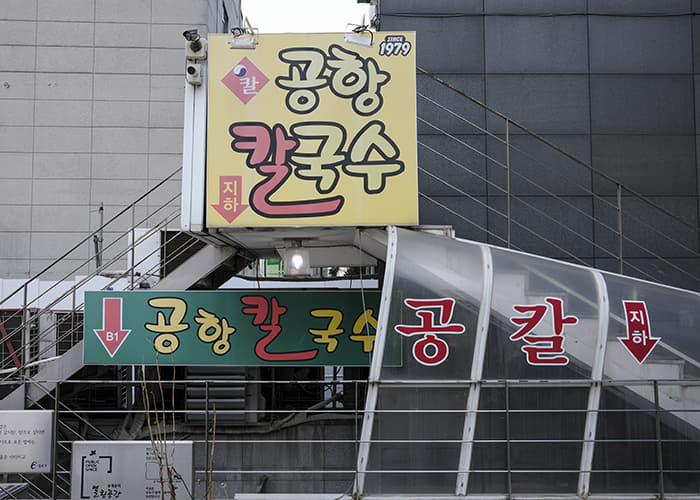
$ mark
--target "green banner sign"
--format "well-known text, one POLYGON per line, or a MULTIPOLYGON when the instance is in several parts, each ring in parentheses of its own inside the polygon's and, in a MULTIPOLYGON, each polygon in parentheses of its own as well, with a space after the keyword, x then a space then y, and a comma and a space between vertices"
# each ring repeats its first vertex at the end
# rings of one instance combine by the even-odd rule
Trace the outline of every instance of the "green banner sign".
MULTIPOLYGON (((274 365, 353 366, 369 365, 376 332, 380 292, 342 291, 294 291, 247 290, 231 291, 170 292, 166 291, 85 292, 84 360, 86 364, 114 365, 133 364, 270 366, 274 365)), ((384 363, 400 365, 400 350, 398 345, 388 345, 384 363)))

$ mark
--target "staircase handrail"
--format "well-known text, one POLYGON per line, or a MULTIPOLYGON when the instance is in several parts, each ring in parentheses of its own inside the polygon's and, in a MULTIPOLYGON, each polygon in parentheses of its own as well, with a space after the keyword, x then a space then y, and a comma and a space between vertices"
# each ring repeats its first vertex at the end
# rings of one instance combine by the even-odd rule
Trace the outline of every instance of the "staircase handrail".
MULTIPOLYGON (((470 125, 472 127, 506 146, 508 148, 538 163, 544 164, 533 156, 514 145, 510 144, 499 136, 463 117, 448 108, 420 93, 418 95, 448 113, 470 125)), ((433 128, 453 140, 485 159, 505 169, 509 169, 507 165, 475 147, 459 139, 453 135, 419 116, 418 120, 433 128)), ((560 196, 539 185, 525 176, 515 171, 512 173, 531 185, 536 187, 561 202, 565 204, 570 208, 594 220, 606 229, 616 232, 618 231, 601 221, 590 216, 582 210, 571 203, 566 201, 560 196)), ((647 226, 653 232, 661 236, 674 243, 684 250, 700 257, 700 253, 675 239, 670 237, 652 225, 643 222, 639 217, 628 214, 627 216, 647 226)), ((474 172, 468 171, 478 178, 493 187, 506 194, 507 190, 482 176, 474 172)), ((610 207, 617 208, 613 203, 611 203, 603 197, 591 192, 589 193, 598 201, 610 207)), ((536 134, 532 134, 536 139, 545 141, 546 144, 554 148, 557 152, 561 152, 568 158, 574 158, 567 153, 562 151, 555 145, 547 143, 546 139, 536 136, 536 134)), ((635 195, 651 206, 660 210, 667 216, 669 213, 641 195, 635 195)), ((450 161, 455 162, 444 155, 438 152, 434 149, 418 141, 418 144, 450 161)), ((608 179, 612 182, 616 183, 616 186, 627 191, 633 192, 624 185, 612 179, 608 179)), ((648 251, 647 249, 632 240, 625 238, 640 250, 648 251)), ((695 229, 693 227, 677 217, 670 214, 674 218, 691 229, 695 229)), ((573 183, 578 187, 588 192, 588 188, 577 183, 573 183)), ((593 166, 588 166, 593 173, 599 173, 593 166)), ((670 266, 682 271, 682 270, 673 264, 669 263, 670 266)), ((608 253, 612 253, 601 247, 596 245, 600 249, 608 253)), ((509 120, 508 121, 518 126, 516 122, 509 120)), ((656 258, 664 259, 656 255, 652 255, 656 258)), ((559 225, 566 228, 567 227, 559 223, 559 225)), ((486 207, 492 210, 495 210, 491 207, 486 207)), ((577 159, 576 163, 581 163, 577 159)), ((521 202, 526 203, 521 198, 521 202)))
POLYGON ((38 279, 65 258, 85 243, 91 240, 100 233, 103 229, 133 208, 141 201, 171 179, 181 171, 181 166, 166 177, 116 214, 94 231, 80 241, 66 252, 33 276, 25 281, 23 285, 20 286, 7 296, 0 300, 0 308, 10 299, 26 288, 28 284, 38 279))
MULTIPOLYGON (((77 289, 89 282, 98 273, 98 269, 93 273, 83 278, 57 297, 49 304, 34 312, 9 334, 9 338, 26 327, 26 323, 30 323, 52 309, 58 303, 70 295, 77 289)), ((64 337, 56 337, 52 343, 45 346, 27 362, 23 363, 21 367, 0 370, 0 375, 9 375, 4 378, 0 378, 0 381, 8 380, 10 375, 17 373, 22 369, 38 365, 56 359, 56 357, 41 359, 42 355, 52 350, 64 337)), ((160 230, 179 216, 179 209, 162 222, 134 241, 131 245, 136 246, 150 234, 160 230)), ((132 265, 132 269, 137 267, 143 264, 154 255, 163 250, 165 243, 161 243, 157 248, 153 249, 132 265)), ((105 289, 114 285, 121 279, 127 277, 131 269, 124 270, 122 274, 115 276, 101 288, 105 289)), ((176 258, 193 246, 191 241, 174 250, 174 254, 167 256, 172 259, 176 258)), ((51 332, 54 325, 49 325, 43 332, 39 331, 36 337, 30 344, 40 344, 44 333, 51 332)), ((129 247, 112 258, 108 264, 115 262, 131 251, 129 247)), ((72 312, 79 312, 84 306, 84 302, 74 303, 72 312)), ((146 275, 160 266, 160 261, 147 270, 146 275)), ((173 199, 166 201, 165 206, 173 199)), ((5 359, 0 361, 4 363, 5 359)))
POLYGON ((625 185, 619 180, 583 161, 562 149, 560 147, 507 116, 475 98, 460 90, 431 73, 417 66, 416 70, 422 74, 433 80, 472 102, 483 109, 499 117, 520 129, 528 135, 536 139, 551 148, 555 150, 576 163, 608 181, 620 186, 628 192, 683 225, 700 233, 700 226, 691 224, 648 199, 647 197, 625 185))
MULTIPOLYGON (((576 235, 598 250, 612 257, 618 258, 616 254, 592 240, 578 233, 543 210, 515 195, 511 195, 529 208, 535 211, 544 218, 551 221, 566 231, 576 235)), ((448 182, 431 172, 418 166, 419 171, 446 185, 463 196, 504 218, 508 218, 508 214, 502 212, 448 182)), ((484 182, 505 194, 507 190, 465 166, 424 143, 418 141, 419 145, 468 172, 484 182)), ((536 184, 531 182, 548 195, 608 230, 617 232, 614 228, 587 213, 555 193, 536 184)), ((583 259, 516 220, 510 222, 531 234, 546 241, 553 247, 585 266, 586 262, 583 259)), ((419 191, 419 195, 464 220, 468 221, 504 243, 508 247, 508 240, 477 224, 463 216, 445 207, 428 195, 419 191)), ((664 262, 672 268, 682 273, 687 273, 682 268, 666 259, 657 253, 626 237, 622 238, 636 248, 646 252, 656 259, 664 262)), ((448 137, 501 166, 501 163, 493 159, 426 120, 419 119, 423 122, 441 132, 448 137)), ((655 281, 654 276, 627 261, 626 265, 650 280, 655 281)), ((699 258, 700 253, 671 238, 666 238, 699 258)), ((509 247, 525 251, 511 243, 509 247)), ((661 233, 654 228, 650 227, 654 232, 661 233)), ((516 172, 517 177, 525 177, 516 172)))

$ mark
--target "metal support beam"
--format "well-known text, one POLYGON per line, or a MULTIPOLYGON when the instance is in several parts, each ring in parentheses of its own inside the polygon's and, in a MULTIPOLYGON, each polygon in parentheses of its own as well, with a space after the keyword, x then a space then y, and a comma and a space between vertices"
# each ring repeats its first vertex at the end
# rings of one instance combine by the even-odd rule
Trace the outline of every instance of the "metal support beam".
POLYGON ((184 113, 182 190, 181 229, 185 231, 200 232, 204 230, 204 223, 206 163, 206 133, 207 93, 207 64, 202 62, 202 85, 195 86, 185 82, 184 113))
POLYGON ((363 494, 365 485, 367 465, 374 420, 374 413, 376 409, 384 349, 386 342, 388 323, 396 262, 397 248, 397 229, 390 225, 387 229, 387 250, 384 280, 379 310, 379 315, 372 360, 369 374, 367 395, 364 418, 360 438, 360 444, 358 453, 356 481, 354 487, 353 497, 357 498, 363 494))
POLYGON ((601 390, 601 383, 603 375, 610 311, 610 306, 606 283, 600 272, 592 272, 595 281, 598 298, 598 332, 591 375, 592 383, 590 388, 584 432, 584 441, 582 447, 578 487, 577 492, 582 499, 590 495, 590 480, 595 443, 595 439, 600 402, 601 390))
POLYGON ((475 340, 475 345, 470 377, 471 383, 469 389, 459 463, 456 488, 456 495, 461 496, 466 495, 470 468, 477 415, 485 354, 487 336, 491 311, 491 303, 493 288, 493 263, 490 248, 484 245, 480 247, 482 255, 482 293, 475 340))

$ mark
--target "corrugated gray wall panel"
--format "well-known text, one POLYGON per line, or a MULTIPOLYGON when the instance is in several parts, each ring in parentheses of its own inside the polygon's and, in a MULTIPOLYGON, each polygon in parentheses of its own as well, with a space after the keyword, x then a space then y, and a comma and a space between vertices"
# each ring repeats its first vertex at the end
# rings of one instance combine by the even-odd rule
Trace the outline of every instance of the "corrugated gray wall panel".
MULTIPOLYGON (((633 258, 626 258, 622 274, 646 280, 650 279, 649 272, 653 270, 655 276, 659 276, 659 280, 665 284, 685 289, 693 289, 697 290, 698 286, 697 280, 692 276, 700 276, 700 262, 696 259, 669 259, 670 265, 660 266, 658 259, 644 259, 631 257, 633 258)), ((619 273, 619 263, 616 259, 600 258, 595 258, 595 267, 604 270, 615 273, 619 273)))
MULTIPOLYGON (((584 196, 590 192, 592 179, 589 171, 574 160, 552 148, 534 137, 523 135, 510 136, 510 155, 509 162, 511 174, 510 179, 511 193, 518 195, 543 196, 549 193, 565 196, 584 196)), ((493 159, 487 162, 489 180, 505 190, 506 184, 506 149, 503 136, 488 138, 488 156, 493 159)), ((560 135, 544 137, 549 141, 556 144, 564 151, 585 162, 589 162, 590 143, 588 135, 560 135)))
POLYGON ((486 13, 507 14, 559 14, 582 13, 586 12, 586 0, 484 0, 484 9, 486 13))
POLYGON ((631 17, 627 18, 590 16, 590 37, 591 73, 692 73, 692 54, 693 44, 690 17, 631 17))
POLYGON ((621 75, 615 76, 591 75, 591 118, 593 134, 642 134, 665 135, 693 135, 695 131, 693 103, 693 80, 691 76, 675 75, 621 75))
MULTIPOLYGON (((597 169, 620 181, 626 186, 642 194, 667 195, 696 195, 696 181, 695 136, 606 135, 593 135, 592 140, 593 160, 597 169)), ((607 180, 597 177, 594 183, 595 192, 601 194, 615 194, 615 186, 607 180)))
POLYGON ((593 0, 589 0, 589 9, 590 13, 605 14, 687 14, 691 8, 691 0, 593 0))
MULTIPOLYGON (((696 154, 695 158, 696 174, 696 185, 697 189, 696 193, 700 193, 700 135, 696 135, 695 139, 696 149, 695 148, 696 154)), ((699 203, 700 205, 700 200, 699 203)))
MULTIPOLYGON (((593 225, 591 221, 592 205, 589 197, 562 197, 558 199, 534 196, 511 197, 511 236, 513 248, 540 255, 545 255, 555 258, 572 258, 572 255, 582 259, 593 257, 593 225)), ((488 204, 496 210, 489 211, 489 231, 505 238, 507 227, 506 219, 497 213, 506 214, 506 196, 489 196, 488 204)), ((505 246, 503 241, 494 241, 496 245, 505 246)))
MULTIPOLYGON (((630 196, 624 196, 621 201, 624 214, 622 220, 623 248, 623 257, 650 258, 660 255, 671 258, 692 258, 698 247, 698 236, 688 229, 686 225, 667 216, 652 208, 645 202, 630 196)), ((611 253, 618 256, 618 235, 617 202, 615 197, 602 197, 594 201, 596 217, 602 220, 610 228, 596 227, 596 242, 603 248, 596 255, 608 258, 611 253)), ((650 198, 654 203, 680 218, 687 224, 696 225, 698 220, 697 213, 698 205, 696 197, 656 197, 650 198)))
POLYGON ((486 194, 486 161, 482 153, 485 149, 486 140, 484 136, 470 135, 462 135, 452 138, 442 135, 421 135, 418 140, 418 160, 419 170, 427 170, 430 174, 419 172, 419 192, 433 196, 452 196, 461 195, 460 191, 469 195, 482 196, 486 194), (444 182, 435 179, 436 176, 444 182))
MULTIPOLYGON (((486 79, 486 88, 487 104, 539 134, 585 134, 589 132, 588 108, 588 78, 584 75, 532 75, 528 74, 510 75, 495 75, 487 74, 486 79)), ((489 116, 487 122, 491 131, 501 133, 495 128, 502 120, 489 116)))
POLYGON ((483 22, 481 17, 462 16, 454 17, 407 17, 387 16, 382 18, 382 31, 416 31, 416 51, 417 65, 430 72, 439 73, 483 73, 483 22))
MULTIPOLYGON (((452 225, 459 237, 479 241, 486 241, 492 238, 487 234, 488 215, 486 207, 487 201, 485 197, 479 197, 469 198, 461 196, 431 196, 427 198, 422 195, 419 199, 419 218, 421 224, 432 225, 441 225, 448 224, 452 225)), ((503 244, 503 240, 497 238, 493 240, 498 244, 503 244)))
POLYGON ((486 71, 490 73, 586 73, 588 66, 588 55, 586 18, 582 16, 562 17, 491 16, 490 16, 485 18, 485 49, 486 71))
POLYGON ((693 42, 693 73, 700 73, 700 16, 695 15, 692 20, 693 42))
MULTIPOLYGON (((481 134, 485 126, 485 111, 480 107, 461 95, 428 77, 419 73, 417 77, 417 106, 419 119, 418 124, 418 134, 432 134, 441 133, 435 126, 444 132, 459 134, 481 134)), ((480 101, 484 101, 484 82, 482 76, 458 74, 438 74, 436 76, 454 88, 480 101)))
POLYGON ((404 14, 434 14, 438 13, 445 14, 467 14, 482 13, 483 0, 432 0, 428 2, 424 0, 381 0, 381 15, 386 16, 397 13, 404 14))

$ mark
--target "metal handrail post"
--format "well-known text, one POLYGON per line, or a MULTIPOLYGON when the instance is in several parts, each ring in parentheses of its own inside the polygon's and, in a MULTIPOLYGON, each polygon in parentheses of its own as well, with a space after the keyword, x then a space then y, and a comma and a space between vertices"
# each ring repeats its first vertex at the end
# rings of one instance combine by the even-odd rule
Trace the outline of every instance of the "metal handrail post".
POLYGON ((508 500, 512 500, 512 484, 511 445, 510 422, 510 410, 509 397, 510 397, 508 380, 506 378, 504 385, 505 421, 506 454, 507 496, 508 500))
POLYGON ((165 278, 166 273, 165 268, 169 257, 167 252, 168 236, 168 222, 167 220, 163 231, 159 231, 160 237, 161 235, 160 242, 161 253, 158 271, 158 278, 161 279, 165 278))
POLYGON ((623 244, 622 221, 622 187, 619 182, 616 187, 617 205, 617 214, 618 236, 618 249, 619 269, 619 273, 623 274, 623 270, 624 265, 623 258, 623 244))
POLYGON ((133 290, 134 288, 134 280, 135 258, 135 241, 136 243, 135 234, 135 221, 136 217, 135 213, 136 207, 135 203, 132 207, 132 211, 131 236, 131 248, 130 250, 131 254, 130 277, 130 289, 133 290))
MULTIPOLYGON (((205 412, 204 419, 205 451, 205 462, 207 471, 212 468, 213 468, 213 464, 210 463, 209 440, 209 381, 205 381, 205 412)), ((205 480, 206 487, 206 491, 208 491, 208 477, 206 482, 205 480)), ((206 470, 205 474, 206 477, 206 470)))
POLYGON ((23 375, 22 366, 23 368, 30 358, 30 354, 26 351, 29 347, 27 342, 28 338, 26 334, 26 330, 29 318, 28 309, 28 282, 26 282, 23 287, 23 296, 22 319, 23 329, 21 326, 17 329, 22 332, 20 344, 21 348, 21 358, 19 371, 20 375, 23 375))
POLYGON ((509 120, 505 119, 506 161, 506 192, 507 196, 506 203, 507 227, 507 233, 506 238, 507 248, 511 249, 511 188, 510 155, 510 147, 509 120))
POLYGON ((658 380, 654 380, 653 384, 654 394, 655 420, 656 443, 658 475, 659 487, 659 499, 664 500, 665 496, 664 477, 662 451, 661 434, 660 411, 658 385, 658 380))
MULTIPOLYGON (((71 347, 77 344, 76 334, 75 327, 76 327, 75 323, 77 311, 76 310, 76 290, 73 286, 72 293, 72 297, 71 320, 71 328, 70 343, 71 347)), ((55 355, 59 355, 58 341, 56 341, 55 355)))
POLYGON ((52 500, 56 500, 57 465, 57 451, 58 429, 59 402, 60 394, 60 388, 61 382, 57 380, 54 396, 54 403, 53 428, 51 447, 52 466, 51 473, 52 479, 51 484, 52 491, 51 496, 52 500))

